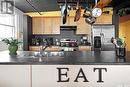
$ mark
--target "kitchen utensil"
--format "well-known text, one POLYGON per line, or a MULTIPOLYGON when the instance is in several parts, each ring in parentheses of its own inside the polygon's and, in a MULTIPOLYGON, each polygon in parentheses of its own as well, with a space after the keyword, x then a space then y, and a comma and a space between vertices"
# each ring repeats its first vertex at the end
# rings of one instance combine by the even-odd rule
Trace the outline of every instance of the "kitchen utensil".
POLYGON ((93 8, 92 13, 92 14, 93 17, 97 17, 101 16, 102 12, 103 11, 99 8, 93 8))
POLYGON ((91 24, 95 23, 96 19, 95 17, 90 16, 86 18, 85 19, 86 23, 91 24))
POLYGON ((97 7, 97 0, 95 0, 95 5, 91 12, 93 17, 97 17, 101 16, 102 12, 101 8, 97 7))
POLYGON ((81 15, 81 7, 79 7, 79 0, 77 0, 77 9, 75 14, 74 21, 75 22, 79 20, 81 15))
POLYGON ((111 2, 113 1, 111 0, 99 0, 99 1, 96 6, 96 7, 101 8, 105 7, 106 6, 111 2))
POLYGON ((67 19, 67 10, 65 9, 63 17, 63 24, 65 24, 67 19))
POLYGON ((91 24, 95 23, 96 19, 96 18, 92 16, 92 9, 91 9, 87 7, 86 7, 84 12, 83 17, 85 17, 85 19, 86 23, 91 24))
POLYGON ((87 18, 87 17, 91 16, 91 12, 90 8, 86 7, 84 11, 83 17, 87 18))
POLYGON ((81 13, 81 8, 79 8, 78 10, 77 8, 76 14, 74 20, 74 22, 78 21, 80 19, 81 13))
POLYGON ((68 5, 67 4, 67 0, 65 0, 65 3, 64 8, 66 9, 63 9, 63 24, 65 24, 67 19, 67 12, 68 14, 67 9, 68 5))
POLYGON ((61 8, 61 15, 63 16, 64 15, 64 11, 66 7, 65 6, 64 4, 61 8))

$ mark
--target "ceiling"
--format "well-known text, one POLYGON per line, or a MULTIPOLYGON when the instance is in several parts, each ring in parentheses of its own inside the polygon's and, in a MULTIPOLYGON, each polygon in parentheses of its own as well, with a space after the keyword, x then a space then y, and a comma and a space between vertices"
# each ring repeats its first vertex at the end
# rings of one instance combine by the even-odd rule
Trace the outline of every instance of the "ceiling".
MULTIPOLYGON (((15 0, 15 5, 16 7, 24 12, 35 12, 37 11, 41 12, 52 11, 56 11, 60 10, 60 6, 58 5, 57 0, 15 0)), ((111 4, 108 6, 111 6, 119 9, 122 8, 126 7, 130 7, 130 0, 113 0, 111 4)), ((84 7, 89 4, 86 3, 93 4, 95 3, 95 0, 79 0, 82 2, 87 2, 85 3, 81 3, 83 6, 84 7)), ((71 1, 75 1, 75 2, 78 0, 69 0, 71 1)), ((64 0, 60 0, 58 1, 62 1, 64 0)))
MULTIPOLYGON (((29 0, 31 1, 27 0, 30 2, 31 2, 31 3, 36 9, 37 10, 40 12, 41 11, 53 11, 60 10, 60 9, 56 1, 57 0, 29 0)), ((31 12, 35 11, 29 3, 25 0, 15 0, 15 5, 16 7, 24 12, 31 12)))

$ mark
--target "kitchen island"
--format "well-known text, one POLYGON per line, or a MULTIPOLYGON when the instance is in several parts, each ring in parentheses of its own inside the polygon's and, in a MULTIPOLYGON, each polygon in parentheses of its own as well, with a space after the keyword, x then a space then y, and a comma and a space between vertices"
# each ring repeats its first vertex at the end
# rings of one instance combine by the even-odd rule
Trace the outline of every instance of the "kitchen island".
POLYGON ((44 57, 40 58, 35 54, 40 52, 24 51, 19 51, 17 55, 18 56, 10 56, 8 55, 8 51, 2 51, 4 52, 0 52, 0 87, 129 87, 130 85, 130 78, 128 78, 128 76, 130 72, 130 52, 128 52, 127 51, 125 59, 124 57, 120 58, 115 55, 115 51, 83 51, 63 52, 51 52, 52 55, 42 56, 44 57), (56 54, 59 53, 58 55, 56 54))
POLYGON ((53 51, 53 55, 48 57, 47 56, 41 57, 35 56, 37 52, 38 55, 38 52, 30 51, 18 51, 16 56, 10 56, 8 52, 9 51, 2 51, 4 52, 0 52, 0 64, 36 64, 53 65, 58 65, 62 64, 66 65, 64 64, 71 65, 81 65, 79 64, 84 65, 84 64, 86 65, 90 64, 95 65, 121 65, 119 64, 124 65, 129 65, 130 63, 130 52, 126 52, 126 56, 124 57, 117 57, 115 53, 115 51, 78 51, 66 52, 59 51, 60 54, 60 52, 63 54, 60 56, 56 55, 58 52, 53 51))

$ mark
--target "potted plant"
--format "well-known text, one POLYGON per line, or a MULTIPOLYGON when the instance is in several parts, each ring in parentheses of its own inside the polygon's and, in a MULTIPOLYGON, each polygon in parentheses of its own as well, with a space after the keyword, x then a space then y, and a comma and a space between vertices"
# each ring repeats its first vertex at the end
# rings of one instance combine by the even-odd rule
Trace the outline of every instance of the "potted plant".
POLYGON ((17 55, 18 45, 19 44, 22 42, 18 41, 18 39, 14 39, 11 37, 10 39, 4 38, 6 39, 1 40, 8 45, 10 46, 8 46, 9 54, 10 55, 17 55))

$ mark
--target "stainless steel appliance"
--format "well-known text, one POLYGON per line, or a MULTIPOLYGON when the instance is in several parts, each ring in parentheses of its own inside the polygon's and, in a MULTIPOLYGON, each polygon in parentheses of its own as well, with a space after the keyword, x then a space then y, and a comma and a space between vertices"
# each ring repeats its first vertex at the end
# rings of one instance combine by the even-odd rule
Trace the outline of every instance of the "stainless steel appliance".
POLYGON ((60 45, 61 51, 77 51, 78 49, 78 47, 77 40, 75 39, 64 38, 60 40, 60 45))
POLYGON ((93 36, 92 34, 93 40, 92 39, 93 43, 94 46, 94 44, 95 40, 94 42, 94 37, 100 37, 101 41, 101 50, 115 50, 115 46, 111 43, 111 38, 114 37, 115 37, 115 28, 114 27, 116 26, 113 25, 108 24, 104 25, 94 25, 92 26, 93 36))

